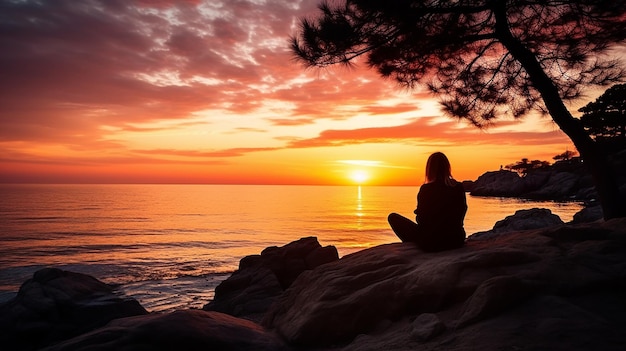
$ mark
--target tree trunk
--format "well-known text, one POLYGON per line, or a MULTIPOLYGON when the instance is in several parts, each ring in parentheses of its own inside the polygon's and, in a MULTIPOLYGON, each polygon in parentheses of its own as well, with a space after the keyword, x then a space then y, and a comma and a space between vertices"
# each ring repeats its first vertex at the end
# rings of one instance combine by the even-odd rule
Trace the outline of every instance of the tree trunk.
POLYGON ((540 94, 551 117, 560 128, 573 142, 592 175, 602 208, 605 220, 620 217, 626 217, 626 199, 620 195, 616 174, 611 165, 607 156, 585 131, 580 120, 573 117, 562 101, 558 89, 537 60, 535 55, 522 43, 511 34, 506 16, 506 1, 496 2, 497 7, 494 11, 496 18, 496 34, 501 42, 524 68, 529 75, 532 85, 540 94))

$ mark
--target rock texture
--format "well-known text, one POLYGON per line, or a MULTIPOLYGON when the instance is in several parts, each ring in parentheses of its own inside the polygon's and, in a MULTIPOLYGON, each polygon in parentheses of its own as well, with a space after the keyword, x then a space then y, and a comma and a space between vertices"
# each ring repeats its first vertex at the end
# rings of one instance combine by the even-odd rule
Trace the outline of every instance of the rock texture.
POLYGON ((482 232, 478 232, 471 235, 467 240, 476 240, 485 239, 507 233, 516 232, 526 230, 546 228, 558 225, 564 224, 560 217, 554 214, 548 209, 532 208, 534 209, 520 210, 516 211, 514 215, 508 216, 504 219, 497 222, 491 230, 482 232))
POLYGON ((525 192, 526 188, 524 178, 522 178, 516 173, 509 171, 499 170, 501 171, 492 171, 484 173, 473 183, 472 188, 471 195, 478 196, 514 197, 520 196, 525 192))
POLYGON ((124 298, 115 295, 112 287, 90 276, 51 268, 38 270, 32 278, 22 285, 16 297, 0 306, 0 347, 5 350, 35 350, 58 341, 73 337, 102 326, 116 318, 147 314, 146 310, 134 299, 124 298))
POLYGON ((190 351, 219 350, 245 351, 252 350, 259 350, 278 351, 287 349, 282 341, 253 322, 216 312, 209 312, 198 310, 185 310, 164 314, 152 314, 148 316, 132 317, 115 320, 106 326, 92 332, 45 349, 47 351, 96 350, 146 350, 155 351, 186 350, 190 351))
MULTIPOLYGON (((47 347, 46 351, 85 350, 314 350, 318 351, 419 350, 625 350, 626 343, 626 218, 602 222, 558 225, 549 228, 509 232, 480 240, 469 240, 463 248, 435 253, 424 253, 411 244, 396 243, 378 246, 336 259, 332 249, 321 248, 315 239, 305 238, 280 248, 269 248, 260 255, 242 258, 239 272, 231 291, 237 302, 231 306, 243 306, 248 293, 252 302, 257 301, 265 312, 255 312, 264 317, 259 323, 213 311, 189 310, 114 319, 104 326, 47 347), (270 307, 258 292, 268 286, 276 294, 270 307), (287 263, 302 267, 301 262, 315 262, 315 269, 293 270, 287 263)), ((14 302, 0 307, 3 319, 1 349, 40 349, 43 338, 59 340, 77 332, 73 326, 67 334, 66 325, 75 326, 88 313, 91 320, 111 320, 111 308, 78 312, 58 307, 60 300, 69 305, 94 305, 94 296, 106 296, 110 288, 92 278, 76 278, 73 274, 56 270, 48 270, 39 273, 23 287, 18 298, 33 297, 27 305, 14 302), (46 321, 39 323, 32 312, 23 312, 28 304, 57 307, 36 308, 37 315, 46 321), (6 339, 20 330, 21 343, 16 347, 6 339), (26 339, 26 335, 33 335, 37 345, 26 339), (45 287, 27 287, 34 282, 45 287), (60 288, 67 283, 72 289, 60 288)))
POLYGON ((562 225, 548 229, 510 233, 505 236, 470 242, 464 248, 438 253, 423 253, 410 244, 388 244, 351 254, 339 260, 302 273, 292 285, 273 305, 264 317, 263 325, 277 332, 291 345, 313 347, 340 347, 346 350, 386 350, 401 349, 440 350, 515 349, 622 350, 626 344, 626 289, 626 219, 617 219, 600 224, 562 225))
POLYGON ((306 237, 281 247, 267 247, 261 254, 244 257, 240 262, 239 269, 216 288, 214 300, 203 307, 204 310, 217 311, 252 320, 259 321, 276 298, 284 292, 303 271, 310 270, 323 264, 338 260, 338 253, 335 247, 331 246, 322 247, 315 237, 306 237))
POLYGON ((545 168, 532 170, 520 178, 517 173, 505 170, 487 172, 479 177, 472 185, 471 194, 477 196, 520 197, 534 199, 563 200, 590 200, 597 197, 592 177, 579 158, 557 162, 545 168))
MULTIPOLYGON (((579 200, 594 203, 598 198, 593 179, 583 162, 578 157, 570 160, 559 161, 545 168, 532 170, 523 177, 518 176, 517 173, 505 170, 486 172, 473 182, 464 182, 465 189, 475 196, 512 197, 545 200, 579 200)), ((613 168, 621 195, 626 199, 626 149, 607 156, 613 168)), ((574 218, 574 223, 591 222, 603 217, 600 207, 592 206, 593 208, 580 214, 577 218, 574 218)))
POLYGON ((580 211, 576 213, 573 217, 572 223, 584 223, 597 221, 603 219, 603 212, 600 204, 597 203, 590 206, 585 207, 580 211))

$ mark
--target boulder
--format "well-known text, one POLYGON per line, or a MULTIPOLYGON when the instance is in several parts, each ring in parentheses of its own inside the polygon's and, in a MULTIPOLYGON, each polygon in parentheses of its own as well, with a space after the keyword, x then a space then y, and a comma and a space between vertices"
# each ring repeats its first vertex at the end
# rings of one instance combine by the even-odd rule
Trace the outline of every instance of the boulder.
POLYGON ((560 225, 564 223, 559 216, 552 214, 549 209, 545 209, 533 208, 534 209, 520 210, 516 211, 514 215, 508 216, 504 219, 496 222, 493 228, 488 231, 474 233, 468 237, 468 240, 477 240, 490 238, 508 233, 516 232, 533 229, 537 229, 560 225))
POLYGON ((411 337, 419 341, 427 341, 440 334, 446 329, 445 325, 439 318, 436 314, 428 313, 424 313, 420 315, 413 321, 412 326, 411 337))
POLYGON ((522 179, 524 183, 524 193, 535 191, 539 189, 545 185, 551 178, 552 172, 548 170, 543 170, 535 170, 525 175, 522 179))
POLYGON ((376 247, 345 256, 338 261, 304 273, 294 283, 277 301, 266 314, 263 325, 274 329, 291 343, 299 345, 330 345, 349 341, 358 334, 371 332, 384 320, 395 320, 407 315, 437 312, 467 299, 486 277, 482 271, 494 267, 507 267, 529 263, 539 259, 534 254, 515 249, 489 249, 479 254, 467 247, 439 253, 424 253, 411 243, 395 243, 376 247))
POLYGON ((585 207, 573 216, 572 223, 583 223, 592 222, 603 219, 603 212, 602 208, 599 203, 594 205, 585 207))
MULTIPOLYGON (((552 226, 548 228, 513 232, 483 240, 469 240, 463 248, 435 253, 426 253, 409 243, 394 243, 363 250, 303 271, 283 290, 284 275, 280 278, 266 265, 259 269, 258 284, 279 287, 283 291, 265 313, 261 324, 213 311, 187 310, 163 314, 141 315, 114 319, 105 325, 69 339, 44 343, 31 315, 22 313, 27 308, 43 315, 56 315, 57 324, 44 330, 52 335, 84 314, 101 315, 102 311, 65 309, 59 303, 92 305, 108 301, 111 287, 90 277, 57 270, 43 270, 25 284, 18 295, 26 305, 13 302, 1 306, 3 350, 43 349, 49 351, 74 350, 199 350, 212 349, 235 350, 291 350, 295 349, 347 351, 390 350, 514 350, 518 349, 623 350, 626 343, 626 244, 626 218, 601 222, 552 226), (6 339, 22 329, 21 339, 6 339), (25 337, 30 336, 38 341, 36 345, 25 337)), ((324 262, 321 258, 311 259, 310 253, 311 239, 306 238, 281 248, 271 248, 240 262, 242 271, 258 267, 263 255, 292 256, 280 250, 287 247, 298 252, 309 262, 324 262)), ((232 284, 241 290, 245 282, 234 280, 232 284)))
MULTIPOLYGON (((472 185, 471 195, 480 196, 513 197, 548 200, 595 200, 598 196, 595 190, 593 179, 586 166, 577 158, 571 160, 559 161, 548 167, 532 170, 520 177, 517 173, 505 170, 487 172, 480 176, 472 185)), ((616 166, 618 184, 626 185, 626 173, 616 166)), ((611 160, 615 165, 619 165, 619 156, 611 160)))
POLYGON ((117 318, 147 314, 146 310, 134 299, 122 297, 114 293, 113 287, 87 275, 51 268, 47 268, 35 272, 33 278, 26 281, 20 288, 16 297, 0 306, 0 345, 6 350, 35 350, 47 345, 76 336, 104 325, 110 321, 117 318))
POLYGON ((261 320, 265 312, 278 296, 282 294, 302 272, 309 270, 324 264, 338 260, 338 253, 335 247, 331 246, 322 247, 314 236, 297 240, 282 247, 269 247, 262 251, 260 255, 247 256, 241 259, 238 270, 216 288, 214 300, 203 307, 203 310, 223 312, 235 316, 257 321, 261 320))
POLYGON ((208 312, 200 310, 183 310, 164 314, 157 314, 119 319, 113 321, 104 327, 45 349, 46 351, 97 350, 103 351, 134 350, 168 351, 173 350, 229 350, 236 351, 259 350, 278 351, 287 349, 282 341, 253 322, 216 312, 208 312))
POLYGON ((522 195, 526 190, 524 181, 516 172, 501 170, 499 171, 495 171, 487 172, 482 175, 473 183, 471 195, 478 196, 489 196, 514 197, 522 195))
POLYGON ((302 273, 268 310, 261 324, 281 335, 290 345, 322 349, 327 348, 347 350, 378 350, 409 349, 432 350, 519 349, 556 348, 574 350, 621 350, 626 343, 623 331, 626 326, 626 263, 626 218, 600 223, 556 226, 552 228, 515 232, 489 240, 469 241, 464 248, 436 253, 426 253, 409 243, 399 243, 382 245, 348 255, 338 260, 302 273))
MULTIPOLYGON (((564 199, 575 195, 580 190, 577 186, 581 177, 577 174, 566 172, 554 172, 549 174, 547 181, 539 187, 529 191, 524 194, 524 197, 536 199, 564 199)), ((530 176, 524 177, 529 179, 530 176)), ((533 188, 527 187, 528 190, 533 188)))

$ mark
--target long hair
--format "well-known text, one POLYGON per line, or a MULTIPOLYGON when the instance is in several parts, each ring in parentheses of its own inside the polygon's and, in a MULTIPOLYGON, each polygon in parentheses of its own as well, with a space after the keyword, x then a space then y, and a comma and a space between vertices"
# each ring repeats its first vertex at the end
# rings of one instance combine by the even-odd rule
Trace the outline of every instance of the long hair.
POLYGON ((439 152, 435 152, 429 156, 426 166, 426 183, 438 182, 444 182, 448 186, 453 186, 457 184, 457 183, 452 176, 450 163, 447 157, 443 153, 439 152))

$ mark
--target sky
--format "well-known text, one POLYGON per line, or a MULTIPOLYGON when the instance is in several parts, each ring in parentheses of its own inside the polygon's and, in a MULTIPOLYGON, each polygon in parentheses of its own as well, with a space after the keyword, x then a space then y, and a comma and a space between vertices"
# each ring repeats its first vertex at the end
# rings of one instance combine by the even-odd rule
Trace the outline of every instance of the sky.
MULTIPOLYGON (((420 185, 424 179, 424 165, 429 154, 440 150, 450 158, 454 177, 459 180, 475 180, 480 174, 526 158, 552 161, 552 156, 575 148, 549 117, 530 116, 520 121, 504 120, 482 131, 465 122, 443 116, 436 97, 421 89, 407 90, 358 64, 352 68, 306 69, 292 58, 288 39, 297 33, 300 18, 316 16, 318 0, 83 0, 0 0, 0 183, 199 183, 222 184, 325 184, 420 185)), ((582 105, 593 100, 602 92, 590 93, 582 105)))

